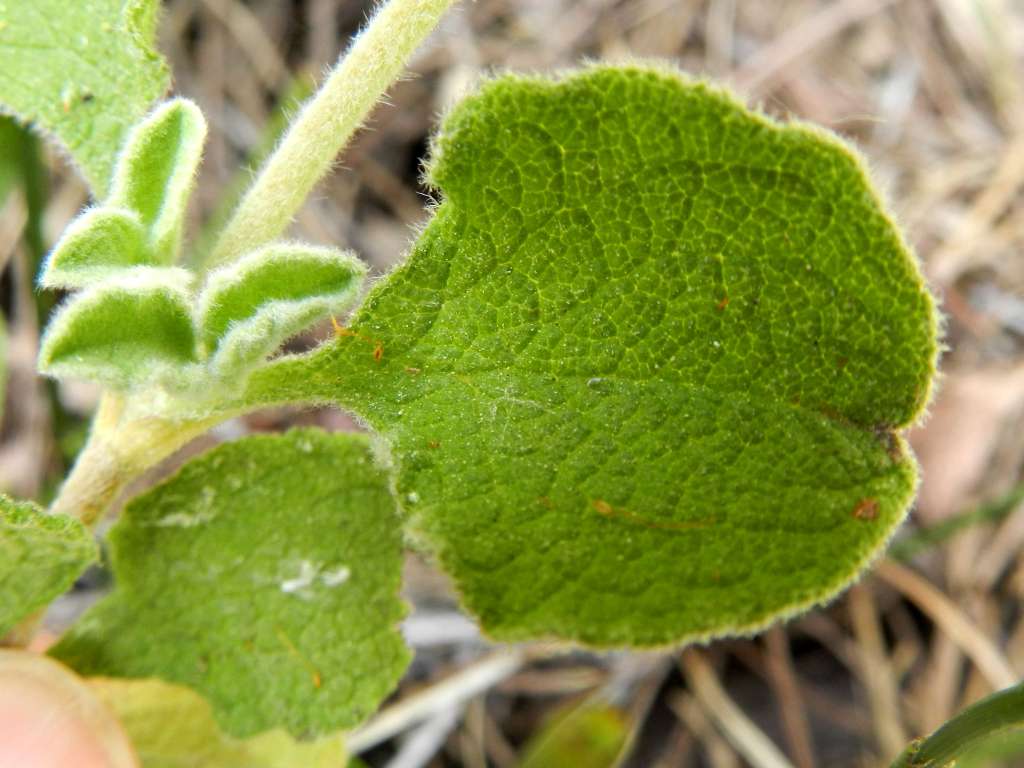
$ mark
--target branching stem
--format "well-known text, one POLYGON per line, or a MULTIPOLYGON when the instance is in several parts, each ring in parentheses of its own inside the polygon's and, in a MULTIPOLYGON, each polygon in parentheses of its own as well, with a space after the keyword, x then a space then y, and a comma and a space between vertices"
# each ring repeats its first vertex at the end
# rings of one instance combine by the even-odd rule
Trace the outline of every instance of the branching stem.
MULTIPOLYGON (((336 156, 389 87, 400 76, 407 61, 455 0, 390 0, 382 6, 337 65, 317 94, 306 104, 236 210, 217 243, 210 263, 229 261, 279 236, 319 179, 329 171, 336 156)), ((88 442, 50 510, 72 515, 93 526, 131 480, 225 417, 225 413, 202 421, 179 422, 154 418, 131 419, 125 416, 125 404, 119 396, 108 394, 102 399, 88 442)))
POLYGON ((242 200, 220 237, 211 257, 211 265, 230 261, 276 238, 283 232, 318 180, 328 172, 338 154, 386 91, 400 76, 406 63, 420 44, 435 27, 454 0, 389 0, 376 14, 336 66, 318 93, 306 104, 242 200))

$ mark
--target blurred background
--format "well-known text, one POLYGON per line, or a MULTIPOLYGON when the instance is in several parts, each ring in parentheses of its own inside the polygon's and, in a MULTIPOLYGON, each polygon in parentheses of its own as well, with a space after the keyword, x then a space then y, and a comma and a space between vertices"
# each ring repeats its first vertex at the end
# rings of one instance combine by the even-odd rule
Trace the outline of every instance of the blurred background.
MULTIPOLYGON (((458 704, 435 704, 424 720, 366 741, 362 759, 372 766, 579 766, 841 767, 885 765, 911 738, 930 731, 974 699, 1016 682, 1024 669, 1024 484, 1024 1, 1001 0, 465 0, 453 11, 296 219, 297 237, 353 249, 381 273, 402 259, 433 197, 420 182, 420 165, 440 114, 480 78, 501 70, 550 71, 593 59, 659 58, 730 84, 749 102, 780 118, 800 118, 830 127, 860 146, 942 301, 947 328, 942 382, 927 421, 910 436, 924 470, 919 501, 885 560, 857 586, 828 607, 751 639, 727 641, 683 653, 590 655, 543 648, 495 649, 457 611, 451 590, 429 564, 410 554, 406 594, 415 607, 405 630, 418 655, 405 683, 386 706, 401 708, 441 690, 456 692, 458 704), (482 692, 470 684, 480 669, 490 675, 482 692)), ((172 66, 175 91, 199 102, 211 126, 192 216, 191 238, 198 252, 284 124, 372 10, 372 2, 353 0, 168 0, 159 41, 172 66)), ((86 188, 56 153, 9 125, 0 127, 0 287, 10 369, 0 444, 0 491, 47 500, 81 446, 96 393, 83 385, 57 388, 33 375, 39 330, 56 299, 32 289, 39 261, 87 199, 86 188)), ((189 452, 241 433, 314 423, 329 429, 356 428, 345 415, 328 410, 264 412, 223 426, 189 452)), ((97 571, 49 613, 46 627, 56 634, 104 588, 105 576, 97 571)), ((992 745, 990 765, 1024 765, 1024 739, 1011 735, 992 745)))

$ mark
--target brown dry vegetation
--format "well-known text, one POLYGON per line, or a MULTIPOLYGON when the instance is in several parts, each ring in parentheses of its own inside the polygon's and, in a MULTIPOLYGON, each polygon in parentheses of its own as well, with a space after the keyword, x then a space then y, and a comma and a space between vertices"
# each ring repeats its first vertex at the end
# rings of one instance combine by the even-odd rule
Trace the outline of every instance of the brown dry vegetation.
MULTIPOLYGON (((410 558, 408 595, 416 608, 407 628, 418 655, 402 689, 386 704, 400 713, 442 687, 467 694, 459 705, 441 705, 363 755, 370 765, 512 767, 551 711, 586 697, 603 697, 625 711, 634 737, 629 766, 776 766, 757 740, 769 738, 794 766, 876 766, 887 762, 912 736, 930 731, 969 702, 1016 681, 1024 669, 1024 509, 1019 494, 1024 456, 1024 3, 1014 0, 480 0, 461 3, 414 61, 410 76, 397 86, 299 215, 295 229, 303 239, 353 248, 382 272, 401 258, 425 213, 429 192, 418 185, 418 166, 439 113, 478 78, 496 70, 549 70, 596 58, 657 57, 723 80, 771 113, 816 121, 854 140, 865 154, 943 303, 947 328, 943 382, 927 423, 911 435, 925 472, 919 503, 900 538, 979 508, 993 519, 969 526, 900 564, 890 557, 835 604, 752 639, 723 642, 680 654, 600 656, 490 647, 457 611, 445 582, 420 560, 410 558), (470 674, 482 664, 494 683, 474 694, 470 674)), ((351 0, 169 0, 160 41, 173 66, 176 91, 198 101, 212 126, 194 212, 195 222, 205 221, 299 74, 321 75, 365 17, 371 3, 351 0)), ((32 374, 39 323, 31 285, 24 200, 14 195, 0 211, 0 256, 11 335, 11 375, 0 456, 0 486, 16 495, 44 497, 58 481, 94 400, 87 388, 66 387, 55 400, 32 374)), ((85 187, 54 157, 42 234, 49 245, 86 199, 85 187)), ((334 429, 352 426, 340 413, 266 413, 222 427, 220 434, 312 421, 334 429)), ((49 627, 57 632, 78 603, 70 599, 49 614, 49 627)))

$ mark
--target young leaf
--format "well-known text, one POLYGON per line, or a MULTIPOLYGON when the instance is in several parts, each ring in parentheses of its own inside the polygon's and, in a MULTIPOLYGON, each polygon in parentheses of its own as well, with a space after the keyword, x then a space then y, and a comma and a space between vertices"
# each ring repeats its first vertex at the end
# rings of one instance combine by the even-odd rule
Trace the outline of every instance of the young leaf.
POLYGON ((186 99, 175 99, 162 105, 133 129, 119 158, 108 204, 128 208, 137 212, 147 232, 154 263, 170 264, 176 259, 180 245, 183 223, 189 197, 201 156, 206 133, 205 119, 196 105, 186 99))
POLYGON ((355 257, 332 249, 296 244, 279 243, 265 247, 230 265, 211 274, 199 299, 199 324, 204 345, 212 357, 214 370, 223 377, 233 377, 261 362, 287 339, 333 312, 338 312, 347 307, 358 293, 366 269, 355 257))
POLYGON ((135 124, 168 86, 169 78, 165 61, 152 49, 159 3, 155 0, 40 0, 6 2, 0 11, 0 103, 23 119, 56 136, 80 168, 98 200, 107 192, 116 156, 130 127, 135 124))
POLYGON ((49 515, 31 503, 14 501, 0 494, 0 638, 21 619, 42 607, 67 590, 81 573, 97 559, 97 549, 89 531, 78 520, 62 515, 49 515))
POLYGON ((191 274, 184 270, 172 268, 139 267, 119 278, 105 282, 69 299, 57 315, 51 320, 41 344, 39 371, 57 377, 76 377, 92 380, 119 390, 128 390, 146 382, 164 382, 180 379, 183 368, 196 361, 196 342, 190 311, 190 299, 186 290, 191 274))
POLYGON ((94 677, 89 684, 97 698, 116 714, 140 759, 142 768, 270 768, 338 768, 345 765, 344 745, 340 736, 327 737, 311 744, 298 744, 283 731, 275 730, 241 742, 227 737, 217 727, 209 704, 193 691, 155 679, 141 680, 122 680, 94 677))
POLYGON ((351 726, 368 716, 399 680, 409 656, 395 625, 405 611, 397 595, 400 578, 401 534, 385 475, 374 466, 365 437, 305 430, 278 436, 254 437, 223 445, 184 467, 176 477, 133 501, 109 536, 117 589, 88 613, 52 652, 83 673, 133 677, 156 676, 193 687, 210 701, 220 726, 237 737, 280 726, 303 739, 351 726))
POLYGON ((637 67, 595 67, 558 81, 510 76, 490 83, 451 112, 436 144, 430 176, 447 196, 404 265, 376 287, 349 324, 354 334, 308 357, 277 363, 253 375, 248 402, 336 400, 354 409, 389 441, 397 469, 397 491, 412 524, 454 577, 461 594, 492 635, 505 639, 555 635, 604 646, 655 645, 751 631, 835 596, 876 556, 904 515, 915 489, 917 468, 897 430, 913 422, 928 399, 937 351, 935 310, 914 259, 885 214, 854 152, 828 133, 800 124, 778 124, 745 109, 728 94, 670 71, 637 67), (377 361, 360 338, 375 339, 377 361))
POLYGON ((79 288, 106 279, 131 266, 147 264, 150 260, 145 232, 137 215, 130 210, 107 207, 90 209, 78 217, 66 230, 46 261, 38 283, 45 288, 79 288))

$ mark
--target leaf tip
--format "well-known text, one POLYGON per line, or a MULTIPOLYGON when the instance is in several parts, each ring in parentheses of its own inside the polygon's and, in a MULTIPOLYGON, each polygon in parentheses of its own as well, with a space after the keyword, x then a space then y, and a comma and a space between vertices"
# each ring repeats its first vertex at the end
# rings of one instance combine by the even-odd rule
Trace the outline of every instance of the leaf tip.
POLYGON ((77 289, 101 280, 117 271, 145 262, 144 234, 138 216, 128 209, 109 207, 87 209, 69 225, 47 258, 38 278, 38 287, 46 289, 77 289))

